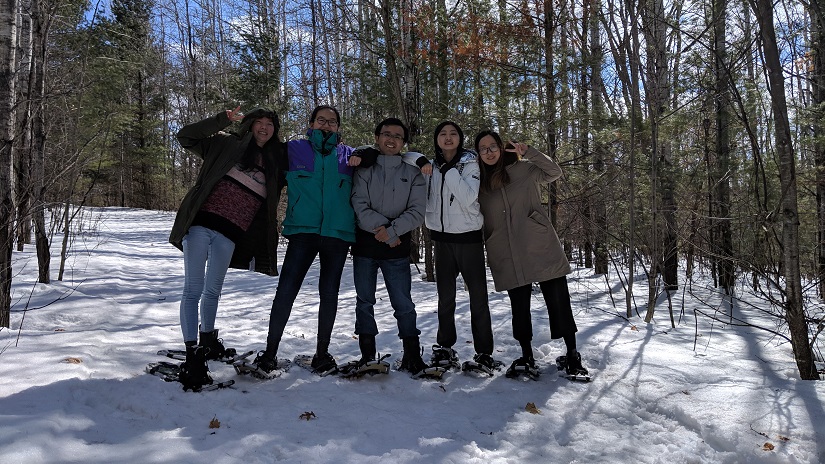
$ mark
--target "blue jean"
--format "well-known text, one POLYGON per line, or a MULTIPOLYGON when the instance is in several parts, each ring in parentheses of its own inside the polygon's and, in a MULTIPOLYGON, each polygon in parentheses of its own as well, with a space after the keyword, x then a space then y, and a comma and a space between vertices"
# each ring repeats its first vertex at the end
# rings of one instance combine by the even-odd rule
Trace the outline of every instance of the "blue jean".
POLYGON ((411 283, 410 262, 408 257, 384 260, 355 256, 353 260, 353 274, 357 297, 356 306, 356 320, 355 333, 361 335, 377 335, 378 331, 374 315, 374 310, 377 281, 377 270, 381 270, 397 323, 400 338, 418 336, 420 332, 416 326, 416 317, 415 306, 411 297, 411 283))
POLYGON ((318 234, 303 233, 288 236, 289 241, 282 266, 275 297, 272 303, 267 340, 267 352, 275 355, 276 353, 296 298, 307 274, 317 255, 320 259, 320 268, 318 285, 319 299, 318 331, 317 335, 319 346, 328 345, 336 317, 341 276, 348 254, 350 243, 337 238, 322 236, 318 234))
POLYGON ((235 246, 234 242, 218 232, 201 226, 192 226, 182 240, 184 259, 184 268, 185 276, 183 293, 180 308, 180 321, 184 341, 197 341, 198 331, 198 309, 200 301, 200 325, 203 332, 214 330, 219 297, 235 246))

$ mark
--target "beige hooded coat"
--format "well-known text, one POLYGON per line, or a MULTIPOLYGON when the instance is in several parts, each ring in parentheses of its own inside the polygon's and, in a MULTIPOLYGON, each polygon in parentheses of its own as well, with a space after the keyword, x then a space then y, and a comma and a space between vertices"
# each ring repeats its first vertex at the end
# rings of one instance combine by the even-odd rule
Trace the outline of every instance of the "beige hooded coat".
POLYGON ((540 184, 554 181, 562 175, 562 170, 550 157, 529 146, 523 159, 506 167, 511 182, 503 188, 488 192, 480 192, 479 201, 484 220, 483 232, 488 262, 497 292, 568 275, 571 269, 545 206, 541 204, 540 184))

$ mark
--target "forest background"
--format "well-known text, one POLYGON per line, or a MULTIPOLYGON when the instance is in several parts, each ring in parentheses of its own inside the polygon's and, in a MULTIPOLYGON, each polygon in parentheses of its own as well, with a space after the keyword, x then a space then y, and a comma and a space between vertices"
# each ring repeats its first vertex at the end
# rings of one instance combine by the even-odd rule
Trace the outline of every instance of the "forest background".
MULTIPOLYGON (((196 177, 200 159, 179 147, 174 136, 180 127, 229 108, 271 107, 280 115, 282 139, 302 138, 313 106, 330 103, 341 111, 343 139, 352 146, 371 143, 374 124, 385 117, 398 116, 412 128, 409 148, 432 156, 432 129, 445 118, 458 122, 470 141, 477 131, 491 128, 552 155, 563 166, 565 177, 543 189, 551 215, 571 261, 605 275, 612 269, 622 276, 627 318, 652 319, 657 308, 666 310, 674 323, 673 291, 690 293, 695 273, 708 275, 725 302, 695 315, 737 323, 737 292, 745 287, 764 296, 764 310, 777 324, 762 328, 791 343, 801 379, 818 379, 825 296, 825 124, 825 0, 778 0, 621 0, 399 0, 115 0, 93 3, 77 0, 1 0, 0 5, 0 251, 0 328, 9 326, 12 298, 12 249, 36 246, 42 284, 52 280, 51 254, 60 256, 56 278, 62 279, 84 206, 119 206, 173 211, 196 177), (638 274, 650 283, 648 295, 634 296, 633 283, 638 274), (685 282, 678 282, 679 266, 684 266, 685 282)), ((424 260, 426 276, 433 277, 431 248, 423 229, 416 260, 424 260)))

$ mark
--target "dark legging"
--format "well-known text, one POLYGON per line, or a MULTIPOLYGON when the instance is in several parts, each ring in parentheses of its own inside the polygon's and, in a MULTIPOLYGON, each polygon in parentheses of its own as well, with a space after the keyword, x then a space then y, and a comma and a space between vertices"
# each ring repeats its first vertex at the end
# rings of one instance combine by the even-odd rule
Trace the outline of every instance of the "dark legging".
MULTIPOLYGON (((552 339, 564 338, 569 350, 571 340, 575 350, 575 335, 577 329, 573 315, 566 278, 565 276, 539 283, 546 305, 549 317, 551 335, 552 339)), ((524 345, 529 345, 533 335, 530 308, 530 301, 532 293, 532 283, 508 290, 512 309, 512 325, 514 338, 524 345)))

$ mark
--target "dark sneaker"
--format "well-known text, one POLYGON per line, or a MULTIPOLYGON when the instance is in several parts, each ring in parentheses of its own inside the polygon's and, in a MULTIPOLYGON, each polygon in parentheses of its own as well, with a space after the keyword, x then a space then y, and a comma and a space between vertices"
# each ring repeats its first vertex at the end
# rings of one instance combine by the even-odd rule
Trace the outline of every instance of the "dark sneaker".
POLYGON ((509 378, 515 378, 521 375, 526 375, 534 379, 538 378, 539 372, 533 357, 520 357, 514 361, 506 371, 505 375, 509 378))
POLYGON ((431 365, 444 367, 449 369, 454 367, 456 368, 460 365, 456 351, 451 348, 433 344, 432 349, 431 365))
POLYGON ((339 369, 336 362, 332 355, 326 352, 320 355, 316 353, 313 357, 311 364, 314 372, 322 376, 334 373, 339 369))

